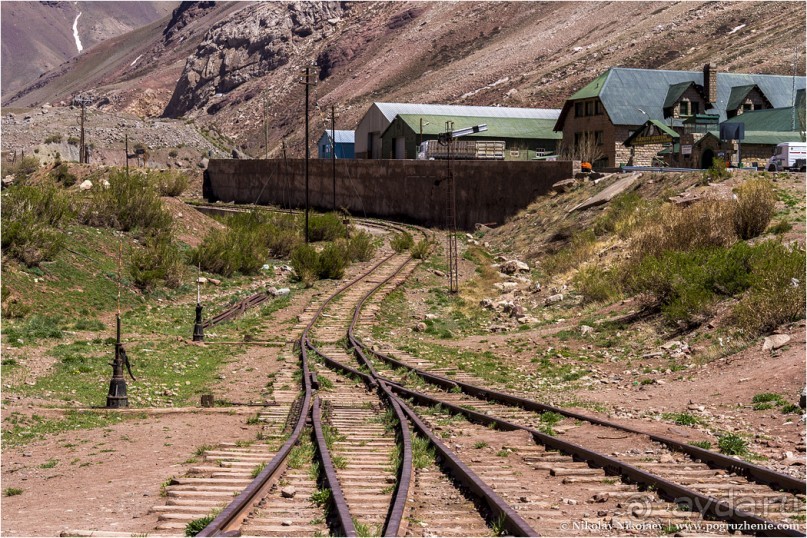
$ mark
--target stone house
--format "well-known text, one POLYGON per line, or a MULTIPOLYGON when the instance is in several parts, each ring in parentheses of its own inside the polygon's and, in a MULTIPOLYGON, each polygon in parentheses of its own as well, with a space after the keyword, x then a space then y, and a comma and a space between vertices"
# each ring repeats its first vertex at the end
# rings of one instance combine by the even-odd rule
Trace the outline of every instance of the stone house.
MULTIPOLYGON (((707 63, 702 72, 619 68, 610 68, 565 101, 554 130, 563 132, 562 146, 567 150, 576 148, 586 140, 593 140, 601 149, 602 158, 593 164, 598 168, 615 167, 626 164, 651 165, 652 157, 647 150, 639 154, 623 143, 637 130, 651 120, 656 120, 676 131, 681 131, 686 121, 700 115, 716 116, 719 123, 746 113, 793 106, 796 95, 793 90, 805 89, 805 77, 753 74, 719 73, 707 63)), ((675 149, 671 146, 663 148, 672 153, 675 149)))

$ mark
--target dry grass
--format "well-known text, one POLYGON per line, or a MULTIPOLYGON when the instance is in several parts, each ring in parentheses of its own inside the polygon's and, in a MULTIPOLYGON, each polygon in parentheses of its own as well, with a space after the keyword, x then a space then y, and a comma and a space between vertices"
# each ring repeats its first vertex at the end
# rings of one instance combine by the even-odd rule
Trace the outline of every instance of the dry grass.
POLYGON ((737 202, 734 208, 734 225, 736 233, 741 239, 749 239, 762 234, 770 222, 775 210, 776 196, 772 184, 764 179, 750 179, 743 183, 734 190, 737 197, 737 202))

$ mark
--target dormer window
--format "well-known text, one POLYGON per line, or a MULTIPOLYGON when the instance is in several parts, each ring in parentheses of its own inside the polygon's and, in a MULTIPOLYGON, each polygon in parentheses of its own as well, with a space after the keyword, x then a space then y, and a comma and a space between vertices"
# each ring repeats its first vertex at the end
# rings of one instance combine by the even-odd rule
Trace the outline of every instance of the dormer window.
POLYGON ((682 100, 679 104, 679 117, 686 117, 695 115, 699 114, 699 107, 700 103, 696 101, 682 100))

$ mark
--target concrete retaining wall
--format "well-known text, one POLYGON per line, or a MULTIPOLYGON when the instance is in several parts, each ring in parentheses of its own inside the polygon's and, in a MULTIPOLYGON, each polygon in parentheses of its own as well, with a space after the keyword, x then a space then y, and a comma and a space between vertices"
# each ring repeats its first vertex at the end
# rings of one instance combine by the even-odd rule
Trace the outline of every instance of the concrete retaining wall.
MULTIPOLYGON (((382 217, 432 226, 444 226, 446 222, 446 161, 388 160, 336 160, 336 208, 346 208, 354 216, 382 217)), ((541 195, 549 191, 553 183, 574 176, 573 163, 569 161, 545 162, 516 162, 455 161, 452 165, 456 184, 457 222, 460 228, 470 230, 478 223, 502 223, 541 195)), ((305 206, 304 160, 249 160, 215 159, 210 161, 205 176, 203 192, 205 198, 211 201, 278 205, 285 208, 300 208, 305 206)), ((333 206, 332 161, 312 159, 309 163, 309 194, 311 207, 329 211, 333 206)))

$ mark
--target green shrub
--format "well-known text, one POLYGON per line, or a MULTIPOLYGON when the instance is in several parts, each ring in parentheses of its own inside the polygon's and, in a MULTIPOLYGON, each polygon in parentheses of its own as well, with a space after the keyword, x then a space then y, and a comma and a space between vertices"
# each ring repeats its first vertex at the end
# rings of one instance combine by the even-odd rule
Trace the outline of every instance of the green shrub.
POLYGON ((180 250, 167 233, 159 236, 151 236, 147 238, 142 249, 133 249, 130 256, 129 271, 135 285, 147 291, 151 291, 160 283, 170 288, 175 288, 181 285, 185 270, 180 250))
POLYGON ((267 254, 263 239, 258 230, 240 226, 223 230, 213 230, 191 254, 192 263, 207 271, 225 276, 230 276, 236 273, 248 275, 257 273, 265 262, 267 254))
POLYGON ((299 235, 294 229, 283 229, 276 226, 268 226, 264 236, 266 240, 267 247, 272 256, 276 258, 288 258, 295 246, 302 241, 299 235))
POLYGON ((376 250, 373 238, 368 232, 360 231, 352 236, 346 245, 347 257, 352 261, 360 261, 365 262, 371 260, 376 250))
POLYGON ((338 238, 346 236, 347 230, 340 217, 337 213, 328 213, 323 215, 313 214, 309 216, 309 239, 311 242, 324 241, 333 241, 338 238))
POLYGON ((711 448, 711 442, 707 441, 697 441, 693 442, 690 442, 689 444, 706 450, 710 450, 711 448))
POLYGON ((714 247, 682 252, 670 251, 660 256, 648 256, 641 262, 628 280, 628 285, 632 292, 647 294, 658 305, 667 321, 673 324, 680 322, 690 325, 702 322, 704 317, 710 314, 712 307, 720 296, 733 296, 751 287, 750 264, 753 248, 741 242, 729 249, 714 247))
POLYGON ((302 282, 308 287, 317 279, 318 273, 319 257, 315 249, 309 245, 303 243, 294 248, 291 254, 290 263, 293 269, 294 273, 298 280, 302 282))
POLYGON ((128 177, 124 171, 114 171, 109 176, 110 187, 105 189, 94 189, 79 202, 79 219, 82 223, 98 227, 103 226, 115 228, 124 231, 139 231, 143 234, 158 235, 171 229, 172 217, 164 208, 158 192, 147 176, 139 172, 132 172, 128 177))
POLYGON ((411 249, 414 244, 413 236, 407 232, 402 232, 404 233, 396 234, 390 241, 390 245, 396 253, 401 253, 410 249, 411 249))
POLYGON ((42 262, 54 259, 63 247, 64 235, 60 229, 71 216, 69 201, 63 192, 53 186, 38 187, 22 185, 11 188, 3 195, 2 212, 2 248, 4 252, 30 267, 37 266, 42 262))
POLYGON ((622 285, 620 272, 616 269, 605 270, 597 266, 583 266, 574 277, 573 282, 577 289, 583 297, 585 302, 611 302, 619 299, 622 295, 622 285))
POLYGON ((413 258, 422 260, 427 258, 431 250, 432 244, 428 239, 422 239, 410 247, 410 252, 413 258))
POLYGON ((5 340, 13 345, 19 340, 26 342, 44 338, 52 338, 59 339, 63 337, 62 326, 62 318, 51 316, 43 316, 34 314, 23 323, 12 326, 6 324, 3 329, 5 340))
POLYGON ((345 268, 348 262, 345 250, 337 243, 328 243, 318 255, 317 270, 317 274, 320 279, 341 279, 344 275, 345 268))
POLYGON ((76 146, 80 143, 80 139, 79 138, 74 136, 71 136, 67 138, 67 142, 69 145, 73 145, 76 146))
POLYGON ((185 536, 192 537, 196 536, 200 532, 212 522, 215 518, 214 516, 210 515, 190 521, 186 526, 184 532, 185 536))
POLYGON ((728 171, 726 163, 722 158, 715 157, 710 168, 705 171, 703 178, 704 183, 720 181, 728 178, 731 175, 728 171))
POLYGON ((166 171, 153 172, 149 173, 149 179, 154 182, 159 193, 162 196, 176 197, 181 195, 187 188, 189 184, 188 178, 184 173, 173 170, 164 170, 166 171))
POLYGON ((805 250, 798 246, 788 247, 776 241, 766 241, 755 246, 749 262, 752 286, 734 307, 730 316, 730 321, 750 336, 760 335, 771 331, 781 324, 805 318, 805 275, 807 268, 805 261, 805 250))
POLYGON ((792 230, 792 224, 785 219, 781 219, 774 224, 769 227, 768 232, 776 235, 780 235, 792 230))
POLYGON ((68 165, 64 163, 59 163, 49 174, 52 179, 66 187, 69 187, 73 185, 77 182, 77 177, 69 171, 68 165))
POLYGON ((169 151, 169 156, 172 158, 176 158, 178 155, 178 151, 175 149, 173 149, 169 151))
POLYGON ((45 144, 56 143, 61 143, 62 139, 62 135, 57 133, 58 134, 52 134, 47 136, 44 141, 45 144))
POLYGON ((724 454, 742 456, 748 454, 747 441, 738 435, 731 433, 727 433, 718 437, 718 449, 724 454))
POLYGON ((3 491, 3 495, 7 497, 21 495, 23 492, 22 488, 10 487, 9 488, 5 488, 3 491))
POLYGON ((735 189, 737 203, 734 212, 734 223, 736 234, 743 239, 749 239, 760 235, 768 225, 774 213, 776 198, 772 184, 766 179, 749 179, 735 189))

